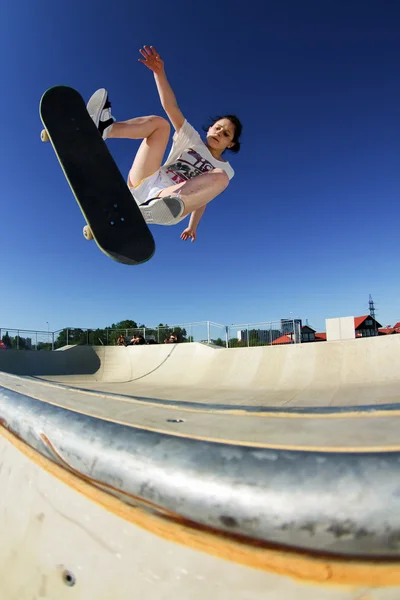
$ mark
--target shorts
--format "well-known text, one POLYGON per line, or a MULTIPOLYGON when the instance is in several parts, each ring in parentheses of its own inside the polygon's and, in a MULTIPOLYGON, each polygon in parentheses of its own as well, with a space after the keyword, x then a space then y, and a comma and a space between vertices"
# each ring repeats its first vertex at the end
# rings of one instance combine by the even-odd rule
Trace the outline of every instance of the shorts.
MULTIPOLYGON (((139 206, 148 200, 157 197, 161 191, 170 186, 175 185, 173 181, 167 176, 165 172, 160 169, 140 182, 137 186, 129 188, 133 197, 139 206)), ((168 224, 172 225, 178 223, 186 217, 182 216, 183 217, 177 217, 168 224)))
POLYGON ((136 203, 139 205, 148 200, 157 197, 160 192, 167 187, 174 185, 174 182, 160 169, 140 182, 140 183, 135 186, 130 188, 130 190, 135 199, 136 203))

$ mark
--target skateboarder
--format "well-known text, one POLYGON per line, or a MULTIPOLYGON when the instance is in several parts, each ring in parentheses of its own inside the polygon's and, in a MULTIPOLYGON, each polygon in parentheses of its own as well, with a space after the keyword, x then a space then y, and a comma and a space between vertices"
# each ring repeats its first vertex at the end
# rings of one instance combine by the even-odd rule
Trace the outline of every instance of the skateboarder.
POLYGON ((140 51, 143 58, 138 60, 153 72, 161 103, 175 130, 172 147, 166 161, 162 166, 162 160, 169 140, 170 130, 169 121, 159 116, 138 117, 122 122, 116 122, 111 113, 111 106, 106 89, 98 89, 90 99, 87 106, 88 111, 102 135, 103 139, 112 138, 143 139, 128 175, 128 186, 147 223, 174 225, 191 213, 189 224, 180 236, 182 240, 195 240, 197 228, 207 204, 222 192, 228 185, 234 174, 232 167, 221 155, 228 149, 235 153, 239 151, 242 126, 235 114, 218 117, 207 130, 207 140, 205 144, 196 130, 187 122, 180 109, 166 76, 162 59, 154 47, 144 46, 140 51))

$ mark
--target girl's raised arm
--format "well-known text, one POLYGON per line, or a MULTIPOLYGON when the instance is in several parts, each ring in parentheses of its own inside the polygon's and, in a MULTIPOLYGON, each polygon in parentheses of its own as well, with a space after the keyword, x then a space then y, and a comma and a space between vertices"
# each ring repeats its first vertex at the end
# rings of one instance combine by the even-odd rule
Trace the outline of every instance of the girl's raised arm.
POLYGON ((145 46, 141 49, 139 51, 144 59, 137 59, 153 72, 157 88, 162 106, 177 132, 180 130, 184 123, 185 119, 179 107, 174 93, 168 81, 165 72, 164 63, 154 46, 145 46))

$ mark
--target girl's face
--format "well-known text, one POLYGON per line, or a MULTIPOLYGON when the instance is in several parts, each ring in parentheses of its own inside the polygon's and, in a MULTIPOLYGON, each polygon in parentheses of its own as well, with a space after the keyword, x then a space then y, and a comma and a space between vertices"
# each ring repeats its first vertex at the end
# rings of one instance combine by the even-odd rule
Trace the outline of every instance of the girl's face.
POLYGON ((213 149, 218 151, 222 154, 226 149, 233 146, 233 140, 235 131, 235 127, 229 119, 223 118, 212 125, 209 129, 207 133, 207 142, 209 146, 213 149))

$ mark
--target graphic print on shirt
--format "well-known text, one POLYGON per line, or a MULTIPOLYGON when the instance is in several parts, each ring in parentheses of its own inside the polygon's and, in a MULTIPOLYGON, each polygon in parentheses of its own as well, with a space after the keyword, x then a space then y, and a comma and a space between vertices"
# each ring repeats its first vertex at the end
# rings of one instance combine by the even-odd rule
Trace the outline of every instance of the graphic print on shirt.
POLYGON ((176 185, 184 182, 203 173, 211 171, 215 168, 213 164, 203 157, 197 152, 192 149, 185 149, 174 164, 166 166, 166 172, 176 185))

